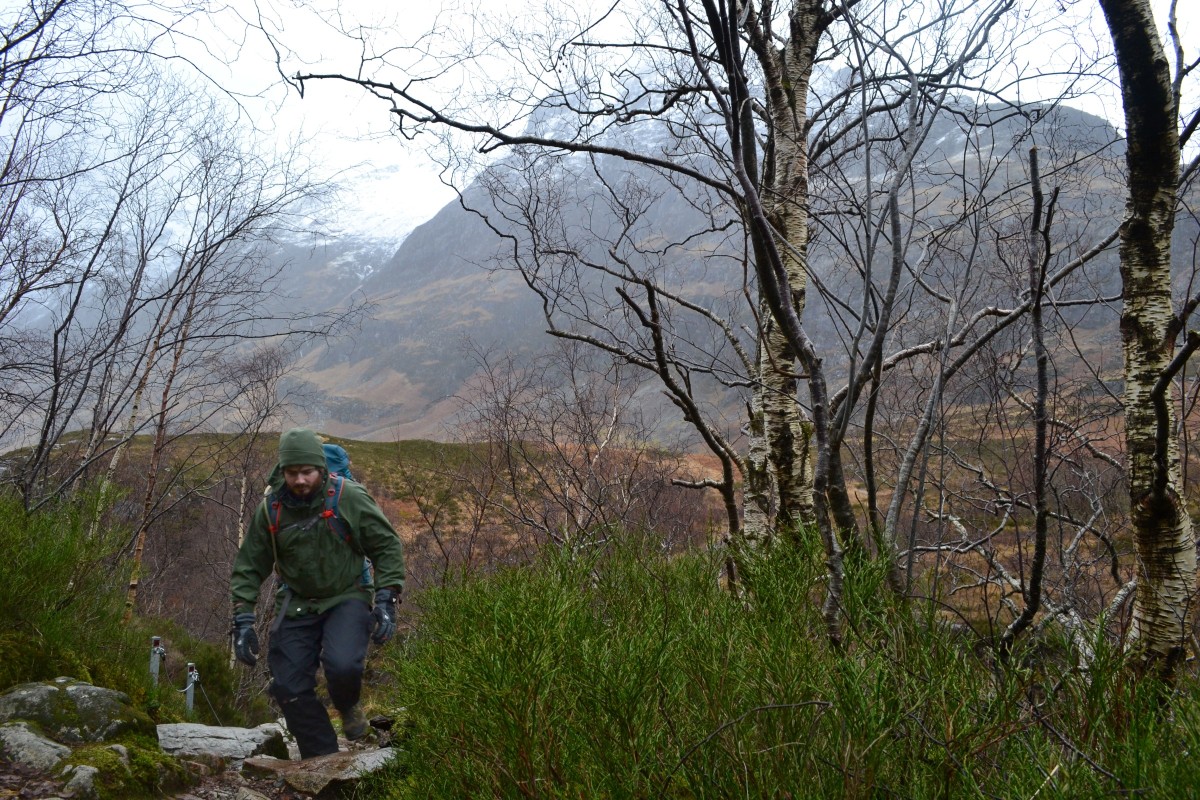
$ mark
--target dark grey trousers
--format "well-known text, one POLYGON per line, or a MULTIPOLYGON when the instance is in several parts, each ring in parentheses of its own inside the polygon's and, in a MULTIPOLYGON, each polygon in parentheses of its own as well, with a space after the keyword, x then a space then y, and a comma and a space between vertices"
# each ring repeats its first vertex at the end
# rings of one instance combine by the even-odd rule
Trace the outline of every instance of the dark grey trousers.
POLYGON ((341 713, 359 702, 366 654, 373 621, 368 605, 360 600, 350 600, 322 613, 284 619, 273 627, 269 647, 269 665, 273 680, 269 690, 281 708, 290 732, 295 737, 302 759, 338 752, 337 738, 327 711, 315 692, 318 666, 323 670, 327 689, 332 703, 341 713))

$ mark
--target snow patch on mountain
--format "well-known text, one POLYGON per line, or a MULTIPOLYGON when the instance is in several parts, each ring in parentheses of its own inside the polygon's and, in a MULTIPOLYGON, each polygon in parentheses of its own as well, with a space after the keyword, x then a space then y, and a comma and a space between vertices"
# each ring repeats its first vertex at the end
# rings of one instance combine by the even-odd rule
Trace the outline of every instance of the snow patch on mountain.
POLYGON ((329 256, 328 264, 343 273, 364 280, 386 264, 413 230, 430 219, 455 196, 454 191, 441 183, 434 167, 419 163, 393 163, 378 167, 379 159, 375 163, 362 162, 339 171, 333 179, 334 193, 323 198, 319 205, 310 205, 303 213, 303 222, 290 233, 282 236, 284 242, 302 248, 319 248, 329 256))

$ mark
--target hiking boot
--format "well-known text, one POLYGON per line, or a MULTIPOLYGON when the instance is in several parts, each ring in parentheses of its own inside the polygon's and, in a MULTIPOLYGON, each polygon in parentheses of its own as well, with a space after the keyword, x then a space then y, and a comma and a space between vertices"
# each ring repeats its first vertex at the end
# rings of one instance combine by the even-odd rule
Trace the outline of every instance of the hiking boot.
POLYGON ((356 704, 348 710, 341 712, 343 734, 347 740, 354 741, 364 738, 371 729, 360 704, 356 704))

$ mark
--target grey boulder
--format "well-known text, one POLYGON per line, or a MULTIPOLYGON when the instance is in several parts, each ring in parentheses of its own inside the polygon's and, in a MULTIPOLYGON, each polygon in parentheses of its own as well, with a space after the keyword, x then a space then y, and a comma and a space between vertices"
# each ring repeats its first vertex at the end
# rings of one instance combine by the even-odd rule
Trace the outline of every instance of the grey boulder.
POLYGON ((266 723, 255 728, 220 727, 193 723, 158 724, 157 731, 159 744, 164 752, 176 756, 214 755, 234 760, 243 760, 250 757, 264 755, 284 759, 288 758, 288 752, 281 727, 274 723, 266 723))

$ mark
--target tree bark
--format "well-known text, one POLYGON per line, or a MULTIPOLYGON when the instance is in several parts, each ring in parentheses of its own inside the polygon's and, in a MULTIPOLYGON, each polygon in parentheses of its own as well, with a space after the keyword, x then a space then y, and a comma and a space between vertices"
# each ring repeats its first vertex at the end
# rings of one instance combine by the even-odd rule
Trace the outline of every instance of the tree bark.
MULTIPOLYGON (((792 306, 798 319, 803 316, 808 277, 806 258, 809 224, 809 170, 807 96, 818 42, 827 24, 820 0, 796 0, 789 15, 789 35, 782 46, 778 46, 751 9, 746 26, 752 48, 764 71, 768 97, 770 144, 766 152, 761 194, 768 218, 776 234, 787 244, 780 249, 792 306)), ((814 524, 812 427, 797 400, 797 356, 787 337, 764 307, 758 375, 765 436, 778 499, 775 527, 777 532, 814 524)), ((758 248, 755 256, 762 259, 766 255, 758 248)))
POLYGON ((1138 672, 1155 672, 1169 679, 1183 658, 1190 629, 1189 610, 1196 584, 1196 550, 1191 521, 1181 494, 1179 458, 1168 371, 1174 355, 1178 325, 1172 308, 1170 250, 1181 159, 1176 101, 1168 63, 1148 0, 1100 0, 1113 42, 1120 75, 1127 134, 1128 197, 1127 214, 1120 234, 1120 256, 1124 301, 1121 323, 1125 369, 1124 403, 1131 519, 1136 547, 1138 576, 1133 608, 1132 651, 1138 672))
POLYGON ((770 463, 770 451, 766 434, 766 420, 763 405, 764 387, 760 381, 754 388, 748 414, 748 445, 742 495, 743 517, 740 540, 736 544, 752 550, 760 550, 770 543, 776 506, 777 489, 772 479, 770 463))

